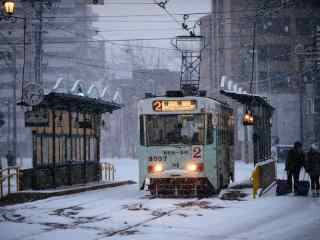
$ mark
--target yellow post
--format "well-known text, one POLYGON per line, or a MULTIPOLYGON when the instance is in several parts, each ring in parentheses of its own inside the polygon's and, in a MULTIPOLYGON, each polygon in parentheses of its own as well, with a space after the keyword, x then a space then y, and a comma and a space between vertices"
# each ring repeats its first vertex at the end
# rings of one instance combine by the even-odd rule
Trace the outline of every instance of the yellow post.
POLYGON ((255 200, 259 187, 260 189, 260 166, 257 166, 254 170, 252 174, 253 188, 253 197, 255 200))

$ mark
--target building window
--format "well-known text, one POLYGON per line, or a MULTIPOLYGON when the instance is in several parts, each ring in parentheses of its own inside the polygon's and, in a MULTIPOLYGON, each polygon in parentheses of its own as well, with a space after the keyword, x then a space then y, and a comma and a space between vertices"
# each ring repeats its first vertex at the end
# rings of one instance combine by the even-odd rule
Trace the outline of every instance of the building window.
POLYGON ((263 45, 258 47, 258 60, 261 61, 265 61, 269 60, 276 61, 289 61, 290 59, 291 53, 290 55, 291 50, 290 45, 282 44, 275 44, 273 45, 263 45))
POLYGON ((313 34, 315 26, 320 24, 320 18, 297 18, 296 20, 296 24, 297 34, 302 35, 309 35, 313 34))
POLYGON ((306 100, 306 114, 312 114, 313 112, 313 103, 312 98, 311 100, 310 98, 306 100))
POLYGON ((288 77, 289 77, 287 73, 281 72, 271 72, 270 74, 270 78, 273 91, 274 90, 286 88, 288 87, 288 77))
POLYGON ((257 32, 263 34, 270 34, 285 35, 289 35, 290 33, 290 19, 288 18, 259 18, 257 21, 257 32))
POLYGON ((314 106, 313 104, 314 109, 314 113, 320 113, 320 97, 315 97, 314 100, 314 106))

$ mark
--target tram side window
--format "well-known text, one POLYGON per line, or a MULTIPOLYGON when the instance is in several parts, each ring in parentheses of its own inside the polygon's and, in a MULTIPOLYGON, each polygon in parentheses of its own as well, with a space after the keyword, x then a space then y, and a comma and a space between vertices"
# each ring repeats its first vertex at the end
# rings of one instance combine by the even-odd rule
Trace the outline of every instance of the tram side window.
POLYGON ((218 111, 217 116, 217 121, 218 119, 217 124, 217 143, 218 145, 221 144, 221 123, 220 114, 218 111))
POLYGON ((226 115, 227 116, 225 112, 223 112, 223 144, 226 145, 228 144, 228 139, 227 132, 228 134, 227 123, 227 119, 226 115))
POLYGON ((214 142, 213 135, 213 129, 212 118, 212 114, 208 114, 207 117, 207 144, 212 144, 214 142))
POLYGON ((228 126, 229 130, 229 143, 230 145, 234 145, 234 123, 233 116, 230 116, 231 120, 231 124, 228 126))
POLYGON ((140 145, 143 145, 141 146, 145 145, 144 138, 144 117, 142 116, 140 116, 140 145))

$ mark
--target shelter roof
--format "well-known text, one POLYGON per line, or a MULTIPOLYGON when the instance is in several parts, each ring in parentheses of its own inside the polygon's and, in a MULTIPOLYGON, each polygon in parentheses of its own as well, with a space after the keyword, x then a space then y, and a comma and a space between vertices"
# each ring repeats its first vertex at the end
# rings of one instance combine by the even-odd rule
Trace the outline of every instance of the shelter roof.
POLYGON ((77 112, 92 112, 103 113, 107 112, 111 113, 115 110, 119 109, 124 106, 115 102, 107 101, 101 99, 91 98, 86 96, 76 95, 68 93, 62 93, 52 92, 45 96, 43 100, 38 106, 45 107, 60 110, 69 110, 77 112))
POLYGON ((235 100, 236 100, 241 103, 244 104, 260 105, 272 111, 274 110, 274 107, 266 101, 266 99, 260 95, 249 94, 247 93, 241 93, 230 91, 225 90, 221 90, 220 93, 226 96, 230 97, 235 100))

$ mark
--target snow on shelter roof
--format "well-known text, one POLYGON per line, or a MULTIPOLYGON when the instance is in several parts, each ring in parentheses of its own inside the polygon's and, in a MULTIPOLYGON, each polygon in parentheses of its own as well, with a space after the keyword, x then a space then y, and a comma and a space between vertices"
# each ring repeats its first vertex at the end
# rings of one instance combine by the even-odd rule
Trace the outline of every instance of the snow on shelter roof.
POLYGON ((38 105, 41 107, 45 107, 57 109, 62 110, 68 110, 82 112, 92 112, 103 113, 107 112, 111 113, 115 110, 121 109, 122 105, 117 103, 94 98, 67 93, 62 93, 52 92, 44 96, 43 101, 38 105))
POLYGON ((265 107, 272 111, 274 110, 274 107, 267 102, 263 96, 245 93, 241 93, 225 90, 221 90, 220 93, 224 95, 232 98, 243 104, 251 104, 252 102, 256 102, 257 104, 265 107))

